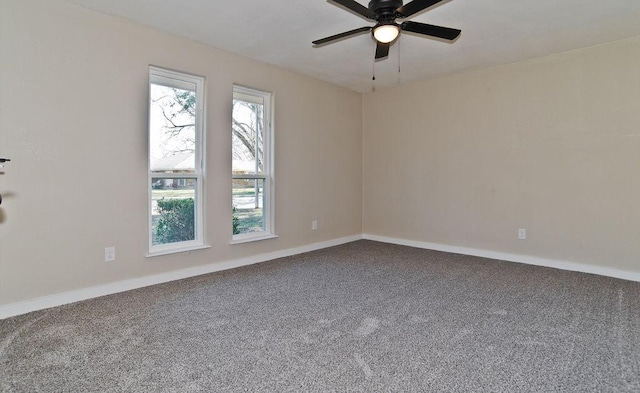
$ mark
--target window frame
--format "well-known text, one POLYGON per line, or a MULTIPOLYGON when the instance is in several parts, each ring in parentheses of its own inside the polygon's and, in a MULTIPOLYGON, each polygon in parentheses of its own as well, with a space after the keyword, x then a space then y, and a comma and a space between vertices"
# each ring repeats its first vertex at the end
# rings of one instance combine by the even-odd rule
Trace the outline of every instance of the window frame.
POLYGON ((147 188, 148 192, 148 248, 147 257, 177 253, 207 248, 211 247, 205 241, 205 169, 206 133, 204 129, 205 125, 205 77, 195 75, 154 66, 149 66, 147 134, 148 142, 147 150, 148 180, 147 188), (151 169, 151 130, 150 126, 151 106, 151 90, 152 84, 191 90, 194 85, 196 98, 195 111, 195 163, 193 173, 153 173, 151 169), (153 200, 153 179, 176 179, 180 180, 195 179, 194 206, 195 240, 153 245, 153 216, 152 212, 153 200))
POLYGON ((232 238, 229 244, 238 244, 276 238, 278 237, 275 231, 275 208, 274 175, 274 154, 273 109, 273 93, 260 90, 236 84, 233 84, 233 90, 232 101, 235 99, 236 94, 261 98, 263 102, 263 125, 262 129, 263 155, 263 166, 262 173, 254 174, 238 175, 231 173, 232 177, 232 181, 236 179, 262 179, 264 190, 263 213, 264 231, 258 232, 252 232, 234 235, 232 232, 232 238))

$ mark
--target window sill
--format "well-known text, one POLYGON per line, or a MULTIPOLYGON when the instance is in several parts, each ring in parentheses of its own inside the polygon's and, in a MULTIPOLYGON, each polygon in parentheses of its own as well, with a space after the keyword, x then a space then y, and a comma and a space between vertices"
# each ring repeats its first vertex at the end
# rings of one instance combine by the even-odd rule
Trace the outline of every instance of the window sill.
POLYGON ((152 257, 166 255, 182 253, 188 253, 192 251, 211 248, 211 245, 197 245, 173 248, 172 249, 156 251, 145 253, 145 257, 149 258, 152 257))
POLYGON ((270 239, 277 238, 280 236, 273 234, 266 234, 264 235, 254 236, 232 239, 229 244, 233 245, 235 244, 239 244, 251 242, 260 241, 270 239))

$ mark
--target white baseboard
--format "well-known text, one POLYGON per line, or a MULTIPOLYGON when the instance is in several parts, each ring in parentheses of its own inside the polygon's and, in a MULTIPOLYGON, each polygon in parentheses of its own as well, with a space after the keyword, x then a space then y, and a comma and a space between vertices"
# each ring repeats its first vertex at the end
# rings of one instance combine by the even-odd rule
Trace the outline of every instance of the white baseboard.
POLYGON ((215 263, 158 274, 120 281, 42 297, 10 304, 0 305, 0 319, 6 318, 48 308, 67 304, 144 287, 196 276, 253 264, 339 245, 363 239, 361 235, 350 236, 289 249, 282 250, 224 262, 215 263))
POLYGON ((367 234, 363 234, 362 238, 369 240, 400 245, 446 252, 480 257, 539 266, 555 268, 563 270, 573 271, 587 273, 633 281, 640 282, 640 272, 625 271, 613 268, 548 259, 530 256, 463 247, 446 245, 441 244, 394 238, 367 234))
POLYGON ((253 264, 339 245, 363 239, 381 242, 433 250, 514 262, 593 274, 640 282, 640 272, 633 272, 599 266, 547 259, 530 256, 463 247, 387 237, 368 234, 340 238, 289 249, 222 262, 205 265, 111 283, 42 297, 10 304, 0 305, 0 319, 3 319, 35 311, 144 287, 253 264))

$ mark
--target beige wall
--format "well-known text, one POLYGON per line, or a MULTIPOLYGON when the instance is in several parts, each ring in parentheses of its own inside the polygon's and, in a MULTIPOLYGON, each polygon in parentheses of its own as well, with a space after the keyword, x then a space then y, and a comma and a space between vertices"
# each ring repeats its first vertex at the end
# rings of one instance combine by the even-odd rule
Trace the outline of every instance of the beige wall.
POLYGON ((0 211, 0 305, 106 283, 296 247, 361 233, 362 95, 167 34, 79 8, 58 0, 0 0, 0 154, 13 159, 0 176, 0 192, 6 197, 0 211), (176 255, 145 258, 147 243, 147 134, 148 66, 152 64, 205 76, 207 80, 207 236, 211 249, 176 255), (275 93, 276 228, 279 239, 230 246, 231 230, 231 144, 230 123, 233 82, 275 93), (117 260, 113 263, 103 262, 105 246, 116 246, 117 260), (320 230, 311 232, 311 219, 318 219, 320 230))
POLYGON ((640 272, 640 38, 525 62, 459 75, 368 94, 364 98, 364 232, 368 234, 533 256, 640 272), (528 240, 517 240, 517 228, 527 228, 528 240))

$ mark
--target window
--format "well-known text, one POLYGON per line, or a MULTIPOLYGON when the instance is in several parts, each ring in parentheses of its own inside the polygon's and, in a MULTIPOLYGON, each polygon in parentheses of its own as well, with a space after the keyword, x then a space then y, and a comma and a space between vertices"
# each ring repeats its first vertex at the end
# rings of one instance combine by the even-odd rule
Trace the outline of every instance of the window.
POLYGON ((149 86, 149 162, 148 174, 149 194, 149 256, 191 250, 206 247, 204 243, 203 195, 204 183, 204 111, 204 78, 154 67, 150 67, 149 86))
POLYGON ((234 86, 232 118, 232 187, 233 219, 233 243, 265 239, 275 237, 273 226, 273 185, 271 114, 271 94, 243 87, 234 86))

